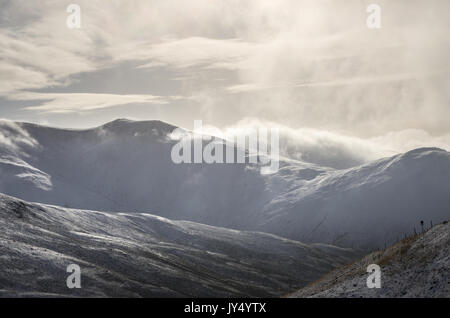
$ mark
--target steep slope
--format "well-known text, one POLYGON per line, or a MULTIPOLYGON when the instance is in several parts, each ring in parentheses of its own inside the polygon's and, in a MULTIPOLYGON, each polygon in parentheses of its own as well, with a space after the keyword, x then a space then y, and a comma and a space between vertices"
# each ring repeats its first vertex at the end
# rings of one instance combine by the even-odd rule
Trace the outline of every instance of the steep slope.
POLYGON ((407 238, 384 250, 375 252, 352 264, 338 269, 295 293, 291 294, 290 297, 450 297, 450 223, 446 222, 434 227, 422 234, 407 238), (369 264, 378 264, 381 268, 381 288, 368 289, 366 281, 369 274, 365 272, 369 264))
POLYGON ((86 130, 72 130, 58 129, 23 123, 0 124, 0 136, 4 135, 9 144, 0 144, 0 192, 27 200, 73 208, 118 212, 147 212, 172 219, 192 221, 210 225, 243 230, 261 231, 304 242, 318 242, 349 247, 378 248, 412 231, 414 225, 421 221, 438 223, 450 217, 450 212, 446 207, 450 205, 450 154, 442 149, 425 148, 344 170, 335 170, 293 160, 282 160, 279 171, 271 175, 262 175, 258 165, 244 164, 174 164, 169 156, 175 141, 167 136, 175 127, 159 121, 136 122, 125 120, 117 120, 100 127, 86 130))
POLYGON ((211 297, 254 296, 277 296, 296 289, 314 280, 340 265, 347 263, 357 255, 352 250, 319 244, 308 245, 267 234, 252 232, 242 232, 188 222, 173 221, 148 214, 132 213, 112 213, 77 210, 29 203, 4 195, 0 196, 0 296, 42 296, 46 295, 85 296, 145 296, 150 297, 173 296, 211 297), (66 284, 66 269, 69 264, 78 264, 81 268, 81 289, 67 289, 66 284))
POLYGON ((255 227, 261 230, 308 242, 324 242, 337 245, 377 248, 393 242, 398 238, 411 233, 420 221, 438 223, 450 218, 450 154, 444 150, 433 148, 422 148, 389 158, 382 159, 369 164, 342 171, 336 171, 315 179, 305 185, 274 198, 265 208, 261 218, 262 222, 255 227))
POLYGON ((0 192, 27 200, 76 208, 108 211, 151 212, 158 215, 175 219, 194 221, 211 225, 241 229, 247 228, 255 221, 248 218, 249 214, 261 210, 266 202, 301 181, 310 179, 328 170, 313 165, 292 161, 280 163, 284 169, 284 176, 261 176, 259 166, 243 164, 176 164, 171 161, 171 147, 178 141, 169 139, 168 135, 176 127, 157 121, 135 122, 121 119, 89 130, 73 130, 59 129, 24 123, 16 123, 17 129, 29 136, 33 146, 20 145, 20 150, 13 155, 9 153, 4 154, 0 147, 0 158, 4 158, 5 163, 0 162, 0 171, 3 177, 0 181, 0 192))

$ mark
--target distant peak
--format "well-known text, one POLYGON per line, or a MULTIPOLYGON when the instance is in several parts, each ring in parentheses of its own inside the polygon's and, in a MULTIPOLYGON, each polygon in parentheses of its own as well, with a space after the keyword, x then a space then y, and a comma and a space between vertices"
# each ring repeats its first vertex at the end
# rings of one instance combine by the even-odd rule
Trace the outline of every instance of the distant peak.
POLYGON ((109 128, 120 127, 122 126, 131 124, 138 121, 136 121, 124 118, 120 118, 106 123, 100 126, 100 127, 109 128))
POLYGON ((128 134, 133 133, 138 133, 142 134, 158 132, 159 133, 169 133, 173 131, 177 127, 162 121, 156 120, 136 121, 124 118, 119 118, 103 125, 98 128, 102 129, 106 129, 115 133, 121 133, 128 134))
POLYGON ((399 155, 399 158, 409 160, 409 159, 413 159, 427 157, 436 155, 441 154, 447 154, 449 153, 445 150, 440 148, 434 147, 424 147, 420 148, 414 149, 399 155))
POLYGON ((431 152, 447 152, 447 151, 441 148, 433 147, 420 147, 422 148, 417 148, 412 150, 405 153, 405 155, 410 155, 421 154, 431 152))
MULTIPOLYGON (((123 122, 128 123, 136 121, 134 120, 133 120, 125 118, 120 118, 116 119, 108 123, 119 123, 123 122)), ((107 122, 106 124, 108 124, 107 122)))
POLYGON ((435 164, 432 162, 443 160, 447 163, 450 158, 450 153, 443 149, 435 147, 422 147, 400 154, 389 159, 394 162, 405 164, 412 164, 412 165, 420 163, 424 164, 429 166, 435 164))

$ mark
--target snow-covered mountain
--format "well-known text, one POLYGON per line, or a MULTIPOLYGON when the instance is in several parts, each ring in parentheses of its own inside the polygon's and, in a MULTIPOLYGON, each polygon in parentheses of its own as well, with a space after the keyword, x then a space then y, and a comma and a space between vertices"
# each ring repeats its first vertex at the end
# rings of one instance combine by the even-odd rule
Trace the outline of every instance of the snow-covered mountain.
POLYGON ((256 227, 261 230, 308 242, 324 242, 346 246, 373 247, 381 247, 394 241, 419 229, 421 221, 436 224, 450 218, 450 153, 440 149, 430 148, 423 148, 346 170, 330 172, 285 193, 275 198, 265 207, 261 217, 262 223, 256 227))
POLYGON ((279 172, 271 175, 262 175, 258 166, 249 164, 174 164, 169 156, 175 141, 168 137, 175 127, 159 121, 136 122, 125 120, 117 120, 100 127, 86 130, 72 130, 51 128, 25 123, 1 122, 0 127, 0 192, 31 201, 75 208, 119 212, 146 212, 172 219, 192 221, 210 225, 242 230, 261 231, 304 242, 319 242, 347 246, 375 248, 411 232, 421 220, 438 223, 449 217, 450 195, 450 154, 444 150, 432 148, 419 149, 403 154, 344 170, 336 170, 290 159, 281 160, 279 172))
POLYGON ((148 214, 134 213, 113 213, 78 210, 30 203, 0 194, 0 296, 110 296, 178 297, 182 296, 199 297, 242 297, 277 296, 297 289, 355 258, 357 254, 351 250, 322 244, 309 245, 263 233, 238 231, 181 221, 173 221, 148 214), (69 264, 77 264, 81 269, 81 289, 67 289, 66 280, 69 275, 66 271, 69 264))
POLYGON ((444 222, 420 234, 411 236, 385 249, 370 254, 359 261, 335 270, 319 280, 296 292, 291 294, 290 297, 423 297, 450 297, 450 223, 444 222), (369 264, 379 264, 381 272, 380 288, 367 288, 367 279, 369 275, 366 270, 369 264))

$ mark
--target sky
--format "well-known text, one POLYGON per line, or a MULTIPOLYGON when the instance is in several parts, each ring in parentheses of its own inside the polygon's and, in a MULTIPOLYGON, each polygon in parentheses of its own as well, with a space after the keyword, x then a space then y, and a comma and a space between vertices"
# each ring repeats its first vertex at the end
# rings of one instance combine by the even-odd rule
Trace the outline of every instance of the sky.
POLYGON ((321 151, 348 152, 362 161, 423 146, 436 146, 450 150, 450 0, 343 0, 226 0, 58 1, 0 0, 0 118, 18 121, 26 121, 61 127, 82 128, 97 126, 117 118, 128 118, 138 120, 159 119, 181 127, 192 128, 194 120, 203 120, 204 124, 224 129, 238 129, 244 125, 270 125, 279 127, 293 149, 315 148, 321 151), (381 29, 367 28, 368 6, 373 2, 381 7, 381 29), (66 8, 73 3, 80 6, 81 28, 68 28, 66 21, 70 14, 66 8))

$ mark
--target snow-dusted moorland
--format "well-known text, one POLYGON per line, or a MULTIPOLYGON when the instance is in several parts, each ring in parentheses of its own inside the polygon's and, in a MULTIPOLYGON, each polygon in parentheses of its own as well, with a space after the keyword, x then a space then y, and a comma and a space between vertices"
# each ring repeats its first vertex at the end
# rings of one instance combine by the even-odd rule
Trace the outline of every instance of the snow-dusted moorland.
POLYGON ((290 297, 450 297, 450 223, 446 222, 417 235, 409 237, 384 250, 371 253, 359 261, 335 270, 318 281, 290 295, 290 297), (381 268, 381 288, 367 288, 366 281, 369 275, 365 270, 369 264, 379 264, 381 268))
POLYGON ((182 221, 173 221, 148 214, 132 213, 114 213, 76 210, 30 203, 0 194, 0 296, 76 296, 187 297, 240 297, 278 296, 301 287, 340 265, 347 263, 357 255, 353 250, 321 244, 308 245, 263 233, 237 231, 182 221), (65 280, 70 275, 65 271, 70 263, 81 266, 81 289, 68 289, 65 280))

